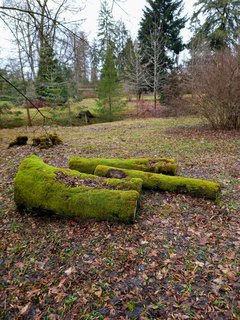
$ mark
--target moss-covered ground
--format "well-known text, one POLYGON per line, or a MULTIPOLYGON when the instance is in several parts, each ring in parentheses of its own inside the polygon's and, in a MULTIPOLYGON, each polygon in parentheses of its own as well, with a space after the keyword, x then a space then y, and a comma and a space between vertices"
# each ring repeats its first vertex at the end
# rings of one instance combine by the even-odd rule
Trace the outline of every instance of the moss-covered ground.
POLYGON ((1 319, 182 319, 240 319, 240 206, 239 201, 240 195, 239 172, 240 136, 239 132, 212 132, 197 118, 132 120, 81 127, 69 128, 51 128, 51 132, 56 131, 63 140, 65 144, 45 150, 40 150, 29 145, 7 149, 8 143, 20 134, 28 134, 30 138, 43 132, 36 126, 29 131, 24 128, 0 130, 0 177, 1 251, 1 296, 0 301, 1 319), (179 166, 179 174, 188 177, 207 179, 219 182, 223 185, 222 197, 217 205, 210 201, 172 193, 150 192, 145 191, 142 196, 140 211, 140 216, 134 225, 117 224, 105 222, 79 222, 52 216, 41 217, 36 214, 21 213, 17 211, 13 199, 13 179, 23 158, 33 153, 37 154, 47 163, 60 167, 66 167, 70 156, 95 157, 169 157, 175 159, 179 166))

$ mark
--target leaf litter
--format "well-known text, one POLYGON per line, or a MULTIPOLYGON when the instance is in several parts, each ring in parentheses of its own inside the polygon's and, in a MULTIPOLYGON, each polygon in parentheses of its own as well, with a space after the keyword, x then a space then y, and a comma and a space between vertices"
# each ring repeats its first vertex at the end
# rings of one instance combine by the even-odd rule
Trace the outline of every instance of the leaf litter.
POLYGON ((57 133, 65 138, 64 145, 46 150, 37 150, 29 145, 6 150, 7 142, 23 129, 2 130, 0 171, 1 178, 0 182, 1 243, 1 319, 8 319, 225 319, 240 319, 240 210, 239 200, 240 196, 238 163, 239 151, 239 134, 235 132, 213 132, 205 128, 198 119, 183 118, 179 119, 155 119, 118 122, 79 128, 59 128, 57 133), (164 156, 174 158, 179 165, 179 175, 198 177, 219 181, 222 185, 222 198, 218 204, 208 201, 170 193, 143 192, 139 216, 135 225, 126 225, 92 221, 80 223, 76 221, 55 216, 41 216, 27 212, 21 213, 16 209, 13 198, 13 180, 21 160, 33 152, 48 163, 60 167, 67 167, 67 161, 70 156, 77 155, 93 157, 157 157, 164 156))

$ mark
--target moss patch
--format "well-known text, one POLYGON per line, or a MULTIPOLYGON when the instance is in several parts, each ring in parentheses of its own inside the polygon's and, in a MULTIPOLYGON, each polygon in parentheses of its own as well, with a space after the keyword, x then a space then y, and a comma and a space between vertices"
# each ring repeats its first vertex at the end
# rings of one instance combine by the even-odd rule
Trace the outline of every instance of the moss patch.
POLYGON ((15 140, 11 142, 10 142, 8 147, 10 148, 14 146, 22 146, 27 144, 28 138, 27 136, 17 136, 15 140))
POLYGON ((139 171, 136 170, 118 169, 111 167, 100 165, 96 167, 95 174, 99 176, 106 177, 112 177, 115 172, 119 177, 121 173, 125 175, 126 178, 138 178, 142 179, 143 183, 143 187, 147 189, 154 190, 169 191, 179 193, 189 194, 193 196, 200 197, 208 199, 215 200, 219 197, 220 191, 220 184, 210 181, 197 179, 187 178, 176 176, 169 176, 165 175, 139 171))
POLYGON ((63 143, 59 136, 55 133, 51 134, 41 135, 43 136, 33 138, 33 141, 32 146, 36 146, 40 148, 41 149, 47 149, 56 145, 63 144, 63 143))
MULTIPOLYGON (((97 189, 92 187, 83 185, 77 186, 68 186, 60 181, 58 181, 58 176, 60 172, 67 176, 76 176, 82 178, 90 178, 94 179, 94 176, 89 177, 89 175, 83 174, 67 169, 61 169, 50 166, 44 163, 41 159, 34 155, 23 160, 14 181, 14 197, 16 204, 29 210, 35 210, 51 212, 62 215, 77 217, 82 220, 90 219, 101 220, 121 221, 126 222, 133 222, 135 219, 139 195, 138 191, 132 190, 111 190, 104 188, 97 189)), ((119 180, 119 186, 116 178, 112 184, 119 187, 125 185, 125 189, 128 182, 119 180)), ((104 182, 109 185, 113 182, 111 179, 100 179, 96 176, 96 181, 104 182)), ((141 181, 138 179, 133 181, 134 186, 139 185, 141 181)))
POLYGON ((82 172, 93 174, 95 169, 99 165, 105 165, 114 167, 119 168, 135 170, 138 170, 146 172, 162 173, 170 175, 175 175, 176 171, 176 165, 173 159, 159 158, 154 159, 152 158, 146 158, 118 159, 96 158, 88 158, 72 157, 69 162, 69 168, 82 172))

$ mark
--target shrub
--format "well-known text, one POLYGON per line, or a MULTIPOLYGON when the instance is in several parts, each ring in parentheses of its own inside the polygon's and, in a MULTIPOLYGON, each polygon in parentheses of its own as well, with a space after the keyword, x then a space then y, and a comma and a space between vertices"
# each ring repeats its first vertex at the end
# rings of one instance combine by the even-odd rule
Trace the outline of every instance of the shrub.
POLYGON ((10 110, 12 106, 11 104, 7 102, 4 102, 0 104, 0 115, 5 113, 9 113, 10 110))
POLYGON ((160 99, 163 104, 162 109, 161 115, 166 117, 171 116, 177 116, 194 115, 197 113, 195 108, 192 107, 192 101, 191 96, 192 98, 189 82, 189 77, 186 69, 180 69, 173 70, 168 76, 161 90, 160 99))
POLYGON ((201 115, 206 118, 214 129, 240 129, 240 48, 231 49, 227 49, 223 51, 215 53, 205 51, 199 55, 197 55, 193 61, 191 68, 191 77, 194 103, 201 115))

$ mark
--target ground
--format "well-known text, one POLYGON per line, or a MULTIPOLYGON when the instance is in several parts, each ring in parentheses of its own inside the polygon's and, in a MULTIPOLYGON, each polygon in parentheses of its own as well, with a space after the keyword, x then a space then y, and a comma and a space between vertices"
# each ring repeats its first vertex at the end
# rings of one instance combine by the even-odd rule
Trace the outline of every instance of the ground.
POLYGON ((38 135, 42 130, 38 127, 0 130, 0 174, 2 178, 0 182, 1 242, 1 319, 177 319, 240 319, 240 211, 239 162, 240 146, 239 132, 212 132, 203 122, 196 118, 129 120, 118 122, 71 128, 55 128, 65 144, 45 151, 29 146, 7 148, 8 144, 18 134, 38 135), (116 224, 105 222, 97 223, 93 221, 83 223, 54 216, 40 216, 36 214, 18 212, 13 201, 13 180, 22 159, 33 152, 52 165, 67 167, 69 157, 75 155, 90 157, 173 157, 179 165, 178 173, 183 176, 208 179, 220 182, 222 186, 222 196, 218 203, 170 193, 150 192, 143 192, 138 219, 134 225, 116 224))

